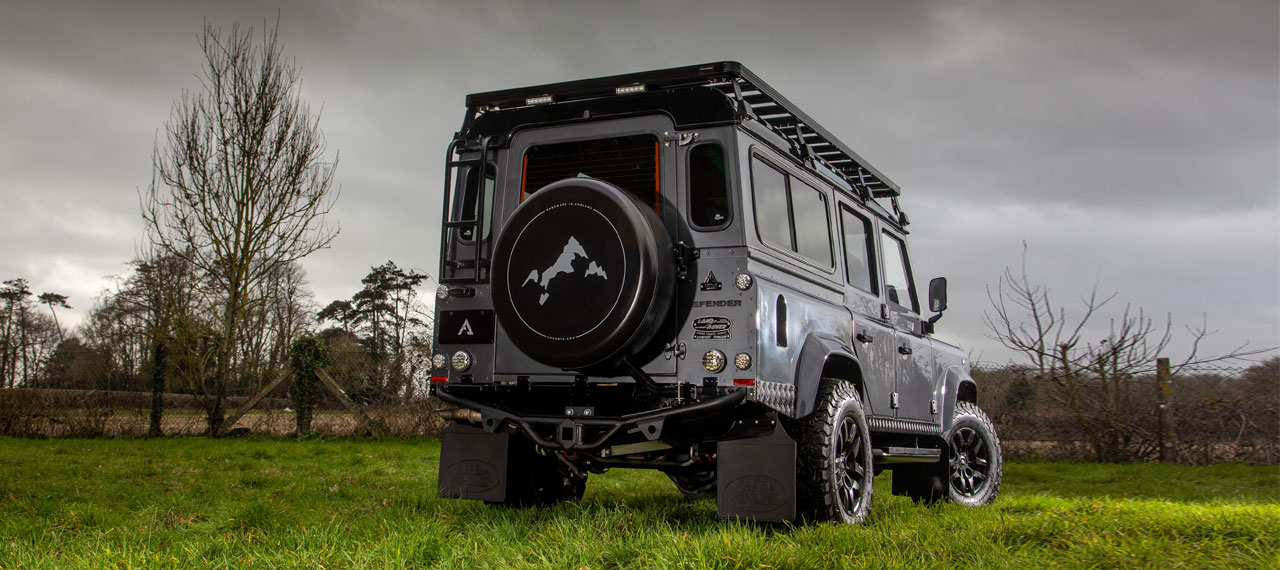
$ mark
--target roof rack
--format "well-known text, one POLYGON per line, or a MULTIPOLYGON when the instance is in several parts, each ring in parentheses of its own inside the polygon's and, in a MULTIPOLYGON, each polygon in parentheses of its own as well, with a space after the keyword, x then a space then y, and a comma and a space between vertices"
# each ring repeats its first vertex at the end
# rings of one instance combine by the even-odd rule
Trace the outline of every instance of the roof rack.
POLYGON ((896 211, 899 187, 757 76, 739 63, 730 61, 581 80, 473 94, 467 97, 468 116, 463 129, 477 114, 490 110, 537 105, 697 86, 714 88, 724 93, 738 103, 740 112, 756 120, 788 140, 802 159, 811 159, 833 171, 861 193, 874 198, 891 198, 896 211))

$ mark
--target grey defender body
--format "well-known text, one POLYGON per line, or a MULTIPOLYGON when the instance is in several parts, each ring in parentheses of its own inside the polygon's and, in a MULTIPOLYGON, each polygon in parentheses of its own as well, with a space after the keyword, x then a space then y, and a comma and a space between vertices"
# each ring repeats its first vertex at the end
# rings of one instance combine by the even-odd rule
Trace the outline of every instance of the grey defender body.
POLYGON ((923 303, 939 314, 946 306, 945 279, 930 282, 927 301, 916 292, 897 186, 740 64, 726 62, 471 95, 466 117, 448 152, 432 387, 435 396, 458 407, 445 413, 456 420, 445 433, 439 482, 441 496, 534 505, 579 497, 587 474, 615 467, 660 468, 687 494, 717 492, 721 516, 759 520, 840 519, 856 523, 869 507, 873 474, 885 468, 899 469, 893 490, 923 500, 946 497, 977 505, 993 499, 999 483, 999 442, 975 403, 977 393, 963 351, 932 337, 934 318, 922 318, 923 303))

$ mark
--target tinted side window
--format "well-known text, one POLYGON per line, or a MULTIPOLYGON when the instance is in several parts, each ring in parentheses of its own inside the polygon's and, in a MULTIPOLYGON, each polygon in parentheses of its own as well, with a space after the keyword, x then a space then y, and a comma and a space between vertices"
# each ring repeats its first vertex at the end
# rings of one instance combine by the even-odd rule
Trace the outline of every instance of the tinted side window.
POLYGON ((917 313, 919 308, 912 282, 906 255, 905 244, 896 237, 884 231, 883 248, 886 292, 889 301, 917 313))
POLYGON ((759 158, 752 157, 752 181, 757 229, 762 241, 779 248, 797 253, 823 266, 832 267, 833 259, 826 196, 818 189, 770 165, 759 158))
POLYGON ((815 188, 795 178, 790 178, 791 188, 791 201, 796 241, 796 252, 822 265, 830 267, 833 261, 830 238, 828 213, 825 195, 815 188))
POLYGON ((691 149, 689 155, 690 222, 697 228, 719 228, 729 221, 729 201, 725 154, 724 150, 719 144, 700 144, 691 149))
POLYGON ((756 223, 760 239, 782 249, 793 250, 789 222, 785 175, 765 162, 753 158, 752 165, 752 176, 756 223))
POLYGON ((875 273, 872 262, 875 258, 873 252, 872 228, 869 220, 846 208, 841 208, 841 224, 845 257, 846 277, 849 284, 859 289, 877 295, 875 273))

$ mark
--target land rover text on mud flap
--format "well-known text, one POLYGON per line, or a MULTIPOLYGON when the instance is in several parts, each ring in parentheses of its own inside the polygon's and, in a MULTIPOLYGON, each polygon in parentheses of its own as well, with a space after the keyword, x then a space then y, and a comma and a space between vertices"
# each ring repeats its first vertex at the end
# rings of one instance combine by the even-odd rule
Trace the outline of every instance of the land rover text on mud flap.
POLYGON ((926 300, 933 317, 923 318, 907 249, 906 221, 895 184, 742 65, 724 62, 469 95, 463 124, 448 148, 431 391, 448 405, 438 481, 439 496, 517 505, 538 505, 581 498, 588 475, 620 467, 661 469, 685 495, 716 493, 720 516, 764 521, 823 520, 859 522, 870 510, 874 473, 893 468, 893 492, 921 501, 948 500, 974 506, 991 502, 999 490, 1002 456, 993 426, 977 405, 977 393, 963 352, 931 336, 946 303, 946 279, 930 281, 926 300))

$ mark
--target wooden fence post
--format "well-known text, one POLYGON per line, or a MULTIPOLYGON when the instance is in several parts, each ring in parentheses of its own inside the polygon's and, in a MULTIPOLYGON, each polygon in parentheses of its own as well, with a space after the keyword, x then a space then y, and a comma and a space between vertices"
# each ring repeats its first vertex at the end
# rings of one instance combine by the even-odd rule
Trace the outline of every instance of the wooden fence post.
POLYGON ((1158 431, 1159 461, 1167 463, 1176 461, 1176 448, 1175 444, 1176 434, 1174 427, 1172 411, 1172 396, 1173 390, 1169 359, 1161 356, 1157 361, 1157 373, 1158 431))
POLYGON ((292 377, 292 371, 290 370, 280 375, 274 380, 247 401, 238 409, 234 411, 225 419, 223 424, 226 430, 234 429, 234 424, 246 413, 255 406, 287 379, 292 377))
POLYGON ((352 401, 342 388, 323 369, 317 369, 316 373, 322 384, 328 388, 347 409, 350 412, 371 432, 376 435, 384 435, 388 432, 383 426, 364 412, 359 405, 352 401))

